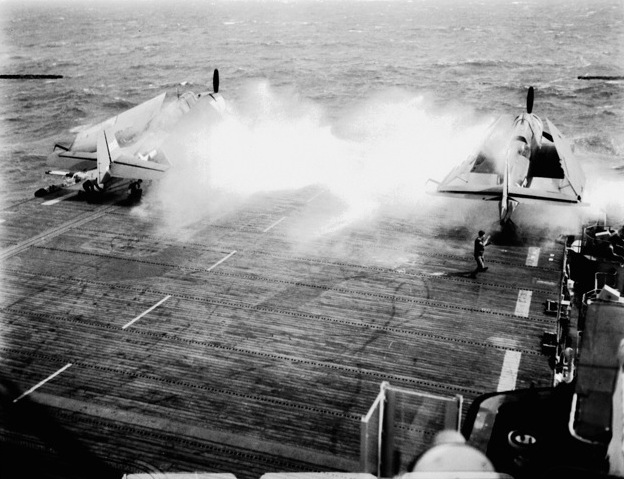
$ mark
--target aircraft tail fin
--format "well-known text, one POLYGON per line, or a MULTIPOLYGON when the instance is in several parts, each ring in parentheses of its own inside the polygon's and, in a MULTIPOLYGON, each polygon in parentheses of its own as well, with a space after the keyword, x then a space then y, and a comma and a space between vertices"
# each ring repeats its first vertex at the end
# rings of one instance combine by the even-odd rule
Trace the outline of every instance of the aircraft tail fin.
POLYGON ((103 130, 98 133, 97 148, 97 167, 98 175, 97 180, 99 184, 103 184, 110 180, 110 172, 111 166, 114 160, 113 155, 119 147, 114 134, 109 130, 103 130))
POLYGON ((499 217, 501 225, 505 224, 510 219, 511 215, 518 204, 518 202, 509 196, 509 162, 507 157, 506 157, 504 174, 503 179, 503 186, 499 204, 499 217))
POLYGON ((169 164, 158 163, 150 160, 151 154, 142 159, 133 158, 126 155, 121 154, 119 145, 112 130, 104 130, 99 133, 97 148, 97 159, 98 183, 103 184, 110 180, 113 177, 131 179, 140 179, 147 180, 160 179, 164 173, 169 168, 169 164))

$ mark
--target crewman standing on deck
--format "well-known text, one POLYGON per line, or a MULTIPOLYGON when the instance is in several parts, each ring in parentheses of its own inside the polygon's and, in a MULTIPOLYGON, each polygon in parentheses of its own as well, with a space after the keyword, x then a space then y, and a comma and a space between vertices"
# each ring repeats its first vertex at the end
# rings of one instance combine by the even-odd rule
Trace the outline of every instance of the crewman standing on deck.
POLYGON ((131 182, 129 185, 128 194, 128 199, 129 199, 133 201, 137 201, 141 199, 142 193, 141 185, 142 181, 140 178, 139 180, 131 182))
POLYGON ((489 245, 490 235, 486 239, 484 230, 480 230, 477 237, 474 241, 474 256, 477 263, 477 268, 473 271, 472 276, 476 277, 477 272, 483 272, 489 268, 485 266, 484 257, 485 246, 489 245))

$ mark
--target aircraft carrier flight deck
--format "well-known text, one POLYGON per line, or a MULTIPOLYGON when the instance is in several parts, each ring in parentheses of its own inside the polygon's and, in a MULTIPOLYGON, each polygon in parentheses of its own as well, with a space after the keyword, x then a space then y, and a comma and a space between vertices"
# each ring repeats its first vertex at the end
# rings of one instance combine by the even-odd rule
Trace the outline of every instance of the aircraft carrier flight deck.
MULTIPOLYGON (((540 348, 543 332, 555 332, 557 319, 544 312, 544 302, 559 299, 563 246, 549 231, 532 228, 519 231, 515 242, 495 237, 486 252, 489 270, 473 278, 472 243, 479 227, 461 226, 451 208, 395 213, 383 210, 372 219, 341 224, 339 212, 345 205, 329 191, 311 187, 296 190, 261 194, 169 232, 161 227, 159 208, 124 204, 123 191, 113 192, 93 204, 77 196, 31 199, 2 209, 0 379, 3 404, 0 431, 7 471, 21 471, 25 477, 86 477, 113 477, 135 472, 197 471, 231 473, 242 479, 280 471, 359 471, 361 422, 385 381, 402 388, 451 397, 461 394, 466 404, 485 392, 552 385, 552 371, 540 348)), ((424 407, 416 418, 398 426, 415 454, 427 448, 440 426, 424 407)))

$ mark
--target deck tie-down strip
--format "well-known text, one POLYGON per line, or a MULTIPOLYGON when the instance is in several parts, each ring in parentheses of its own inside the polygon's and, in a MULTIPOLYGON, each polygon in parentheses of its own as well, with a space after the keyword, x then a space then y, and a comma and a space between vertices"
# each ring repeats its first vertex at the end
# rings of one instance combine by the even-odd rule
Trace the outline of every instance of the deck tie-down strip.
MULTIPOLYGON (((526 318, 510 313, 492 310, 488 308, 474 308, 427 299, 421 299, 387 294, 375 293, 297 282, 257 277, 253 275, 241 275, 219 272, 210 272, 217 275, 238 277, 242 279, 259 280, 281 284, 291 284, 297 286, 308 287, 363 297, 379 299, 385 299, 397 302, 427 306, 441 309, 461 311, 511 318, 520 318, 535 322, 553 325, 553 320, 549 317, 542 318, 527 316, 526 318)), ((292 312, 248 304, 243 302, 236 302, 229 300, 217 300, 209 297, 166 291, 153 288, 139 288, 124 284, 118 284, 73 277, 64 275, 50 275, 32 273, 10 268, 3 268, 0 264, 0 269, 18 275, 61 280, 127 290, 142 293, 153 293, 160 296, 171 295, 172 297, 231 307, 247 309, 253 309, 258 311, 281 312, 285 314, 293 314, 299 317, 314 319, 321 316, 306 313, 292 312)))
MULTIPOLYGON (((233 251, 224 258, 208 268, 185 265, 184 266, 156 261, 152 261, 130 257, 126 257, 100 253, 69 250, 69 249, 49 247, 45 246, 37 246, 37 248, 52 251, 56 251, 95 257, 105 258, 142 264, 146 264, 187 271, 207 272, 218 275, 255 281, 261 281, 278 284, 285 284, 302 287, 307 287, 326 290, 373 297, 388 298, 399 301, 416 302, 420 301, 409 298, 403 299, 395 295, 388 295, 377 293, 372 293, 360 292, 343 288, 330 287, 318 284, 264 277, 256 274, 245 274, 217 271, 212 271, 215 267, 223 262, 238 251, 233 251)), ((428 274, 406 274, 406 276, 411 277, 429 278, 438 280, 443 277, 428 274)), ((505 289, 511 289, 515 290, 518 286, 514 285, 502 286, 496 283, 478 283, 487 286, 493 286, 505 289)), ((552 290, 531 289, 534 292, 544 294, 553 294, 552 290)), ((474 312, 476 308, 459 308, 474 312)))
POLYGON ((64 397, 60 397, 47 394, 38 394, 37 400, 48 406, 105 419, 131 426, 138 426, 155 431, 160 435, 169 434, 176 437, 183 437, 201 441, 205 441, 227 447, 233 447, 250 451, 259 454, 264 454, 308 464, 333 468, 337 470, 357 470, 358 461, 343 458, 331 453, 278 443, 264 438, 259 438, 207 428, 197 424, 187 424, 178 422, 166 417, 156 417, 132 411, 128 411, 64 397))
POLYGON ((19 253, 40 242, 60 235, 71 229, 94 220, 117 208, 114 204, 94 212, 90 211, 82 214, 68 221, 57 227, 52 228, 10 247, 6 248, 0 252, 0 261, 6 260, 6 259, 19 253))

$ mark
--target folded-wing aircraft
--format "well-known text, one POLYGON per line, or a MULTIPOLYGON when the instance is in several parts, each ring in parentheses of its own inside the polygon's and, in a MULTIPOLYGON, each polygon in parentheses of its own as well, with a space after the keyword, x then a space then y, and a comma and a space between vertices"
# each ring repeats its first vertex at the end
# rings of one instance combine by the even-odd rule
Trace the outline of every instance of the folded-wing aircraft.
POLYGON ((546 118, 548 131, 544 130, 542 120, 532 113, 534 90, 531 86, 528 91, 526 111, 514 118, 510 115, 501 116, 491 126, 482 145, 478 150, 450 172, 437 186, 437 194, 494 201, 499 201, 499 217, 501 225, 507 223, 519 202, 543 201, 560 204, 581 204, 585 183, 585 177, 582 169, 574 157, 569 143, 552 123, 546 118))
MULTIPOLYGON (((164 122, 157 121, 164 115, 164 102, 166 94, 164 93, 116 116, 80 132, 69 147, 57 144, 47 160, 47 164, 66 171, 53 170, 46 173, 66 176, 66 185, 81 183, 86 191, 103 191, 117 180, 124 179, 137 180, 151 180, 160 179, 172 166, 160 147, 167 133, 162 131, 164 122)), ((177 120, 193 109, 200 101, 205 101, 221 115, 225 108, 224 100, 219 93, 219 73, 215 68, 213 76, 213 92, 199 93, 187 92, 179 96, 172 107, 167 109, 167 118, 177 120)))

